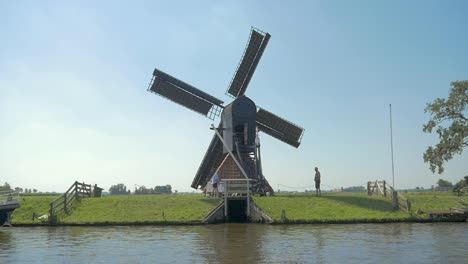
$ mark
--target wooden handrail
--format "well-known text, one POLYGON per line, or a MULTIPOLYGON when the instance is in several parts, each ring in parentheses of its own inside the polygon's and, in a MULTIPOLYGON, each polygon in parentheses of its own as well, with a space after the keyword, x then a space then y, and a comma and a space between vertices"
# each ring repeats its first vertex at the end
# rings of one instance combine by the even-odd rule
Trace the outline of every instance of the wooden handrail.
POLYGON ((380 194, 387 198, 394 203, 394 199, 396 199, 396 203, 395 205, 401 210, 410 213, 411 211, 411 203, 409 199, 402 194, 398 192, 395 193, 397 193, 396 197, 393 197, 395 192, 394 188, 385 181, 379 181, 375 180, 377 181, 370 181, 367 183, 368 189, 368 195, 376 194, 378 195, 380 194), (386 191, 387 188, 390 191, 386 191), (391 194, 389 195, 386 194, 391 194))
POLYGON ((61 195, 50 203, 49 216, 50 214, 49 221, 52 221, 58 213, 63 211, 67 214, 70 214, 74 202, 81 196, 91 197, 91 184, 80 183, 77 181, 75 181, 66 192, 61 195))

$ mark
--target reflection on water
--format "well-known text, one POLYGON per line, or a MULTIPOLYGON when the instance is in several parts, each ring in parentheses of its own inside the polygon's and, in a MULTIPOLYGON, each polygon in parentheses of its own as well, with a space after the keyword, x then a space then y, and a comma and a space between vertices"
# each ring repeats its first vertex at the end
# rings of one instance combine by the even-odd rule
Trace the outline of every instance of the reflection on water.
POLYGON ((311 262, 318 263, 340 263, 344 262, 363 263, 402 263, 449 262, 468 263, 468 223, 413 224, 409 223, 395 224, 311 225, 278 226, 247 224, 225 224, 205 226, 170 227, 66 227, 0 228, 0 263, 180 263, 282 263, 286 262, 299 263, 311 262))

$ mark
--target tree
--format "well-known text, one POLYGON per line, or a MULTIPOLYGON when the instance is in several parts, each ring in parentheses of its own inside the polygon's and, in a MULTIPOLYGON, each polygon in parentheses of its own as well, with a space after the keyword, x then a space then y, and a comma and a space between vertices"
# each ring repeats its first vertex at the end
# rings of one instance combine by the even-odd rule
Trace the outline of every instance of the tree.
POLYGON ((163 186, 155 186, 154 190, 156 194, 171 194, 172 192, 172 186, 170 185, 167 185, 163 186))
POLYGON ((433 173, 437 170, 440 175, 444 170, 443 164, 452 159, 455 154, 461 154, 464 147, 468 146, 468 116, 467 112, 468 98, 468 81, 456 81, 451 83, 450 93, 448 99, 438 98, 433 102, 428 104, 425 109, 425 113, 430 113, 431 119, 423 127, 424 133, 432 133, 435 127, 439 138, 439 142, 435 147, 429 146, 425 152, 423 157, 425 162, 429 163, 430 169, 433 173))
POLYGON ((461 180, 457 183, 454 185, 453 192, 460 196, 461 195, 466 192, 468 193, 468 175, 466 176, 465 176, 463 180, 461 180))
POLYGON ((0 186, 0 191, 10 191, 11 189, 10 183, 9 185, 6 181, 3 186, 0 186))
POLYGON ((124 184, 120 183, 121 184, 113 185, 109 188, 109 191, 111 195, 122 194, 128 194, 127 192, 127 188, 124 184))
POLYGON ((446 180, 441 179, 440 178, 437 182, 438 187, 453 187, 453 184, 450 182, 446 180))
POLYGON ((134 187, 136 188, 135 189, 134 194, 151 194, 153 191, 153 189, 149 188, 149 189, 144 186, 139 186, 139 188, 134 187))
POLYGON ((351 186, 353 187, 342 188, 342 191, 345 192, 365 192, 366 190, 366 188, 362 186, 351 186))

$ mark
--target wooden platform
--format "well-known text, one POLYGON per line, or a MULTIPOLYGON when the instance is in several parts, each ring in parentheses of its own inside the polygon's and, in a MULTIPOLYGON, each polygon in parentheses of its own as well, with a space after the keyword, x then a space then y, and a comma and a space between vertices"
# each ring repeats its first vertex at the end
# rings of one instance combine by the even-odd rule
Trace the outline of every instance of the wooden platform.
POLYGON ((453 208, 449 210, 442 210, 423 212, 427 214, 428 214, 431 219, 450 220, 468 221, 468 208, 453 208))

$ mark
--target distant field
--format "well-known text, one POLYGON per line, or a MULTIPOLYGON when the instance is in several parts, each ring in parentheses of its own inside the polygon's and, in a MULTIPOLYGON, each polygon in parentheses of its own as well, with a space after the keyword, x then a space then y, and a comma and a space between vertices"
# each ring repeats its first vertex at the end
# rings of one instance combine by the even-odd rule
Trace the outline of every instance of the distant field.
MULTIPOLYGON (((190 195, 137 195, 107 196, 100 198, 83 198, 70 216, 61 215, 58 222, 65 224, 152 224, 200 222, 222 199, 206 198, 199 194, 190 195)), ((292 222, 328 222, 405 221, 426 215, 412 215, 393 209, 390 202, 383 197, 373 196, 368 196, 364 193, 324 193, 321 198, 311 194, 280 194, 270 197, 254 197, 254 201, 265 212, 276 221, 282 222, 281 214, 283 209, 288 220, 292 222)), ((58 196, 26 196, 21 198, 21 207, 13 213, 13 224, 45 224, 46 220, 31 220, 34 212, 37 216, 48 214, 49 203, 58 196)), ((402 193, 410 199, 413 205, 413 213, 420 209, 421 211, 442 210, 460 206, 455 202, 461 198, 449 193, 402 193)))

